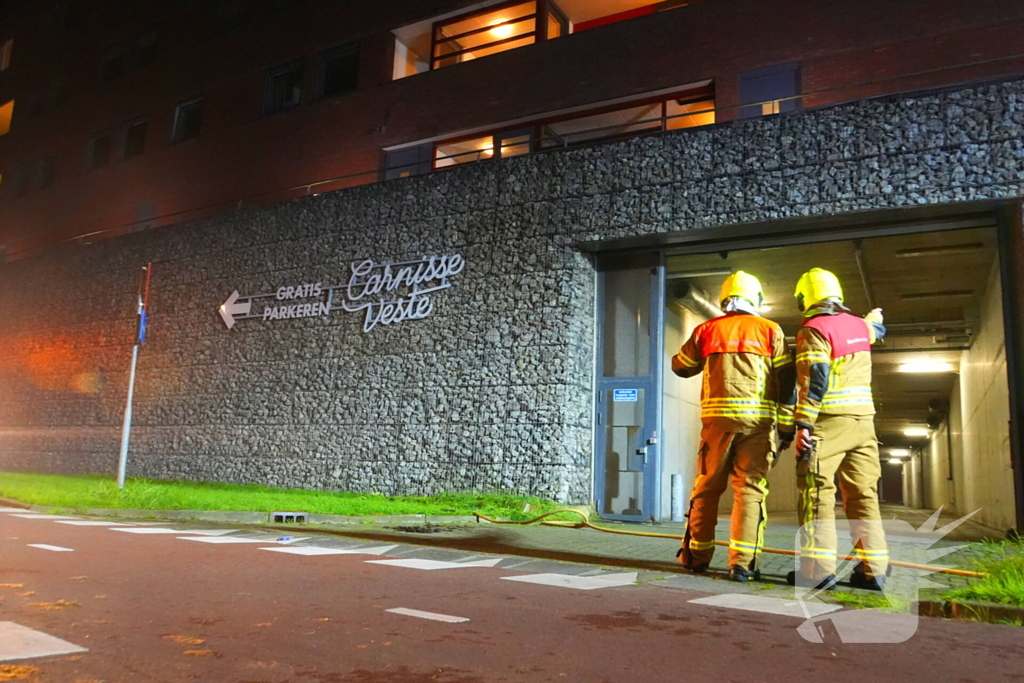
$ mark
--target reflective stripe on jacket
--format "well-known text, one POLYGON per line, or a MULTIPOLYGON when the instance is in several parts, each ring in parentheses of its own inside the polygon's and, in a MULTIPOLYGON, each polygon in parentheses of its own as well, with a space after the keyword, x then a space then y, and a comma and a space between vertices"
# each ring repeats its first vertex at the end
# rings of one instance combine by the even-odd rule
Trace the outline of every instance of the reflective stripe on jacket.
POLYGON ((798 426, 812 428, 820 413, 856 416, 869 416, 875 413, 872 391, 872 370, 870 347, 873 342, 884 337, 884 326, 873 324, 844 312, 809 317, 797 335, 796 367, 797 371, 797 400, 794 420, 798 426))
POLYGON ((785 431, 792 431, 795 396, 795 376, 792 357, 786 343, 783 331, 777 324, 755 315, 733 312, 700 324, 672 361, 673 372, 682 377, 692 377, 703 372, 701 403, 702 422, 719 426, 728 431, 751 432, 777 424, 785 431))

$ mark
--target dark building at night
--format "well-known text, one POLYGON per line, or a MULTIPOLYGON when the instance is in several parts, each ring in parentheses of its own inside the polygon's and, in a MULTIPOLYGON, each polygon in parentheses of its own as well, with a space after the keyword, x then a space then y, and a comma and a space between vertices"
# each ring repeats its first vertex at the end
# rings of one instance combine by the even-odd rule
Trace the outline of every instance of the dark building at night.
MULTIPOLYGON (((692 481, 699 438, 699 385, 666 373, 666 361, 696 324, 712 314, 721 278, 738 268, 762 275, 771 316, 792 336, 800 322, 791 289, 803 269, 826 266, 841 276, 853 309, 885 308, 892 335, 876 356, 878 429, 891 463, 882 481, 884 499, 914 507, 947 506, 1002 529, 1021 524, 1024 502, 1018 411, 1024 392, 1018 298, 1024 260, 1019 203, 1024 195, 1024 4, 1010 0, 817 2, 810 0, 531 0, 526 2, 265 0, 151 1, 12 2, 0 24, 0 292, 5 356, 0 366, 0 468, 79 472, 110 471, 116 459, 139 267, 154 263, 149 339, 140 356, 131 467, 132 474, 397 493, 497 488, 596 505, 607 516, 635 520, 670 516, 671 474, 692 481)), ((772 508, 794 509, 795 488, 788 465, 773 472, 772 508)))

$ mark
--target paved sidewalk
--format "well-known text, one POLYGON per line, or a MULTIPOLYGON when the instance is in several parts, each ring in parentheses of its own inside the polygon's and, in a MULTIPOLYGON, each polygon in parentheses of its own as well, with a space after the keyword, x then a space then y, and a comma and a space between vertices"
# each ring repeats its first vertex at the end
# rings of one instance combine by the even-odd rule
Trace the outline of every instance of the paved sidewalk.
MULTIPOLYGON (((679 546, 679 540, 604 533, 592 529, 536 525, 528 526, 483 524, 467 524, 367 526, 359 528, 318 525, 303 528, 313 532, 319 528, 343 535, 375 540, 410 543, 475 552, 522 556, 541 559, 640 569, 676 575, 668 580, 691 589, 724 592, 727 553, 724 547, 717 548, 709 577, 696 577, 688 574, 676 563, 675 554, 679 546)), ((935 562, 931 561, 920 541, 907 536, 891 536, 889 540, 892 559, 970 569, 973 560, 992 550, 984 544, 948 539, 937 543, 936 547, 963 546, 960 550, 935 562)), ((798 528, 794 514, 774 514, 766 532, 766 547, 795 551, 798 528)), ((769 590, 771 586, 784 587, 786 573, 795 567, 795 557, 764 552, 761 565, 766 586, 760 589, 769 590)), ((595 520, 595 524, 615 529, 683 536, 683 524, 625 524, 595 520)), ((918 528, 931 516, 923 511, 910 511, 898 507, 887 512, 898 514, 914 528, 918 528)), ((952 538, 978 538, 990 535, 991 531, 967 521, 952 538)), ((959 587, 967 584, 971 579, 941 574, 929 578, 948 587, 959 587)), ((717 527, 716 538, 729 539, 728 518, 722 516, 717 527)), ((840 519, 837 524, 842 542, 847 521, 840 519)), ((938 527, 956 518, 943 516, 938 527)))

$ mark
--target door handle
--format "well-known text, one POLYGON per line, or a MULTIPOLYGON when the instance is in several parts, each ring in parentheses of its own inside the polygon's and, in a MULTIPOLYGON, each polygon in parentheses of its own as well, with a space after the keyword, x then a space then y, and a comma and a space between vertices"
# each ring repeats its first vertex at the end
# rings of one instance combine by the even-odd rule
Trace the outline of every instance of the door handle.
POLYGON ((643 456, 643 460, 644 464, 648 464, 648 452, 646 447, 642 447, 637 449, 636 454, 643 456))

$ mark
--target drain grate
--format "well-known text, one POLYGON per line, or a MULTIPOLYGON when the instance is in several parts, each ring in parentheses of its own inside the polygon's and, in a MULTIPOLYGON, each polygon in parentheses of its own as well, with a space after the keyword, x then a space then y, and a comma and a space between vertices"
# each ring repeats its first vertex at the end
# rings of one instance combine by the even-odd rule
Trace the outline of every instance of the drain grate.
POLYGON ((271 519, 273 523, 293 523, 304 524, 309 522, 309 513, 305 512, 273 512, 271 515, 271 519))

